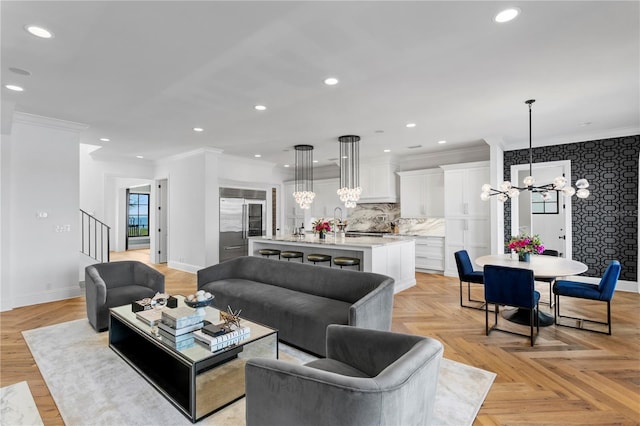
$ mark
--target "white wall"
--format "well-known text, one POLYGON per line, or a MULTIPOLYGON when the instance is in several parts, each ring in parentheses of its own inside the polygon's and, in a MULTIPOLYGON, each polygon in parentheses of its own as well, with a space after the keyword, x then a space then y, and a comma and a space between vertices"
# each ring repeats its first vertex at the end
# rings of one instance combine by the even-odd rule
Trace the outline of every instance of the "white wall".
POLYGON ((80 295, 78 276, 79 231, 78 227, 79 207, 79 173, 78 169, 79 153, 79 133, 85 126, 73 123, 15 112, 9 145, 11 161, 8 169, 9 185, 8 197, 1 201, 9 203, 9 233, 3 233, 3 240, 8 239, 10 269, 7 281, 3 280, 2 286, 9 286, 10 300, 7 304, 3 300, 3 308, 8 306, 15 307, 63 299, 80 295))
POLYGON ((9 202, 10 198, 9 193, 10 186, 9 175, 11 136, 2 134, 0 137, 0 311, 10 310, 12 306, 12 296, 11 287, 9 283, 9 273, 10 269, 9 254, 9 202))

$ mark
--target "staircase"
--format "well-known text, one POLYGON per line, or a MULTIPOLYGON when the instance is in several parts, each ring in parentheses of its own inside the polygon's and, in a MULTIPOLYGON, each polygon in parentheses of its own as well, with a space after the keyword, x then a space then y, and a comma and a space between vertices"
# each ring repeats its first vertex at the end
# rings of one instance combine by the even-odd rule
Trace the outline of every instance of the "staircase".
POLYGON ((81 218, 81 252, 101 263, 107 263, 110 259, 110 227, 90 214, 80 208, 81 218))

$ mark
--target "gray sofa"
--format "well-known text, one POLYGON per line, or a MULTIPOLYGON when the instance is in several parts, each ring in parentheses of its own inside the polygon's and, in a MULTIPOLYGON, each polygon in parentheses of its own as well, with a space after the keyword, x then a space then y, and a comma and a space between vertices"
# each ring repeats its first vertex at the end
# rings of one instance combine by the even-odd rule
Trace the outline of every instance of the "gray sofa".
POLYGON ((372 273, 338 269, 248 256, 234 259, 197 271, 197 288, 211 292, 215 297, 213 304, 217 309, 226 310, 228 305, 235 310, 243 309, 240 316, 279 329, 279 339, 294 346, 321 356, 325 356, 326 329, 329 324, 341 324, 380 330, 390 330, 393 300, 394 280, 388 276, 372 273))
POLYGON ((86 309, 89 322, 96 331, 104 331, 108 329, 109 321, 109 308, 125 305, 141 299, 154 296, 157 292, 164 293, 165 285, 164 275, 146 264, 136 261, 117 261, 119 262, 102 263, 91 265, 85 268, 86 309))
POLYGON ((255 358, 248 360, 246 366, 246 426, 290 426, 313 425, 318 426, 385 425, 432 425, 440 363, 443 353, 443 345, 437 340, 432 338, 334 325, 327 328, 327 358, 299 365, 275 359, 255 358))

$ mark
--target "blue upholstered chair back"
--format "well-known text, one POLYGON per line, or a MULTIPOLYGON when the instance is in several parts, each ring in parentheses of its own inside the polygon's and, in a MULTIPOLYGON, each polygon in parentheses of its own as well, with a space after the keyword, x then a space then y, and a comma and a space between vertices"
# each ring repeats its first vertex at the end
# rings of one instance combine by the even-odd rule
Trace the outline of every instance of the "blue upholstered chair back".
POLYGON ((533 271, 528 269, 489 265, 485 265, 484 270, 485 299, 487 303, 496 303, 511 306, 531 309, 536 306, 536 299, 534 295, 534 288, 535 284, 533 271))
POLYGON ((465 276, 474 272, 474 270, 467 251, 465 250, 461 250, 454 253, 455 258, 459 276, 462 280, 465 276))
POLYGON ((620 275, 621 267, 619 261, 613 259, 609 264, 599 284, 598 289, 600 293, 600 297, 599 300, 606 301, 610 301, 612 298, 620 275))

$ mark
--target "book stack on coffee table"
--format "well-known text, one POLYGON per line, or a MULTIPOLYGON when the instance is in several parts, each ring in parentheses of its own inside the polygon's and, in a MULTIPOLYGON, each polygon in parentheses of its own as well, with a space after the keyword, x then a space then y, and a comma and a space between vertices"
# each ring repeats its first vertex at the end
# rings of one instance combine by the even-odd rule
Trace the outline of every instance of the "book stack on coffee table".
POLYGON ((228 347, 236 345, 250 337, 250 329, 247 327, 239 327, 232 330, 226 329, 218 325, 210 324, 201 329, 194 331, 193 334, 196 340, 208 347, 213 352, 219 351, 228 347))
POLYGON ((166 309, 162 311, 161 320, 157 325, 159 334, 165 342, 179 350, 193 346, 195 342, 193 332, 202 328, 204 324, 203 317, 196 314, 194 309, 185 306, 172 309, 166 309))

